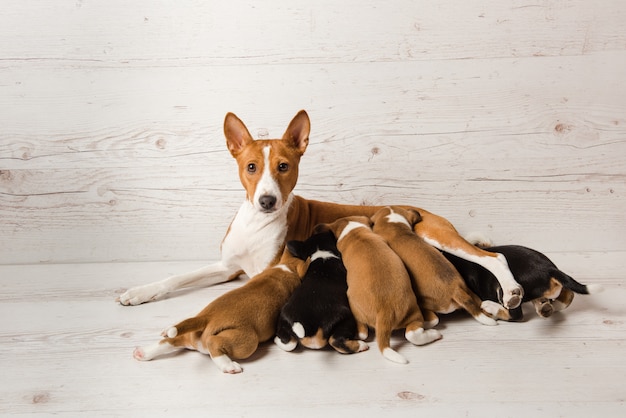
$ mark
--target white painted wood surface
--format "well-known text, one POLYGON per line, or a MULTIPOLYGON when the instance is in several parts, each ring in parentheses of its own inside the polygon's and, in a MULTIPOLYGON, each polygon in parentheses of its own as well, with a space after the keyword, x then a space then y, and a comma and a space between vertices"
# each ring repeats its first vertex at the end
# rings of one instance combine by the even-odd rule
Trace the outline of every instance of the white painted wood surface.
POLYGON ((0 414, 83 416, 139 415, 302 416, 391 413, 401 416, 624 416, 624 287, 626 210, 626 5, 620 0, 435 2, 425 1, 240 1, 4 0, 0 17, 0 291, 0 414), (399 346, 412 363, 405 367, 389 364, 374 350, 354 356, 308 351, 288 355, 267 344, 247 363, 242 376, 222 376, 207 359, 194 352, 144 364, 132 360, 132 347, 154 341, 163 327, 197 311, 236 282, 134 308, 119 307, 112 301, 121 289, 185 271, 218 257, 218 244, 243 195, 220 128, 226 111, 236 112, 254 133, 266 128, 272 137, 280 136, 293 115, 304 107, 312 119, 311 143, 302 162, 297 192, 307 197, 350 203, 411 203, 448 217, 463 232, 482 230, 499 243, 520 243, 545 251, 566 271, 584 282, 605 284, 607 292, 593 297, 577 297, 568 311, 545 321, 531 315, 529 322, 486 328, 459 314, 442 321, 443 340, 427 347, 399 346))
POLYGON ((396 334, 392 343, 411 363, 399 366, 384 359, 371 341, 369 352, 343 356, 331 350, 284 352, 272 343, 262 345, 252 358, 241 363, 245 370, 239 375, 223 375, 208 358, 194 351, 142 363, 131 358, 134 346, 155 342, 164 328, 197 312, 209 301, 240 283, 228 283, 136 307, 124 307, 112 301, 130 279, 143 283, 158 276, 199 267, 195 262, 146 262, 23 266, 0 266, 3 282, 0 297, 0 369, 0 415, 119 416, 233 416, 258 417, 381 416, 476 417, 495 416, 518 417, 622 417, 625 409, 626 367, 624 352, 626 334, 625 287, 622 279, 597 281, 605 286, 605 292, 591 296, 577 296, 568 309, 545 320, 528 311, 525 323, 503 323, 494 327, 483 326, 462 312, 442 317, 439 327, 444 339, 420 348, 403 341, 402 333, 396 334))
POLYGON ((308 197, 344 202, 411 203, 447 216, 462 231, 482 230, 499 243, 518 242, 549 252, 596 254, 626 252, 625 227, 626 84, 622 81, 626 66, 626 8, 620 0, 598 4, 582 1, 538 3, 489 1, 461 5, 450 2, 402 1, 387 5, 376 2, 258 2, 42 1, 6 0, 0 18, 0 232, 6 244, 0 254, 0 263, 144 261, 216 259, 218 245, 233 213, 243 197, 230 156, 225 149, 221 126, 226 111, 235 111, 255 133, 263 128, 277 138, 298 109, 307 108, 312 120, 311 144, 303 160, 298 192, 308 197))

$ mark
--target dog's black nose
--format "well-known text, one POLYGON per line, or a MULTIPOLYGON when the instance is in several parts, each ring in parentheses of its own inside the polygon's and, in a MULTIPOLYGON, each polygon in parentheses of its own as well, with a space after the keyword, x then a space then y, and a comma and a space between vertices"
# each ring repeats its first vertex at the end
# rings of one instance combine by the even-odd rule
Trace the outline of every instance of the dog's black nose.
POLYGON ((273 209, 276 203, 276 197, 271 195, 264 195, 259 198, 259 202, 261 206, 264 210, 268 211, 273 209))

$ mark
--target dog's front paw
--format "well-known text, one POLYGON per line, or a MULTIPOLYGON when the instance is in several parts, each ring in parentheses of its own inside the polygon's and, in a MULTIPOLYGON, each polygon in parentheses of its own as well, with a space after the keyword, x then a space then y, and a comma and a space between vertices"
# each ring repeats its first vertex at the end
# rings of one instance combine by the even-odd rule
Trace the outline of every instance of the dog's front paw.
POLYGON ((223 373, 234 374, 241 373, 243 370, 239 363, 233 361, 226 355, 222 355, 212 359, 217 366, 223 373))
POLYGON ((523 289, 518 284, 516 287, 512 287, 508 289, 503 289, 503 293, 502 297, 503 301, 503 305, 508 309, 513 309, 518 307, 522 303, 523 293, 523 289))
POLYGON ((121 304, 125 306, 133 306, 161 299, 166 293, 161 287, 154 284, 145 285, 134 287, 129 289, 120 295, 116 300, 121 304))

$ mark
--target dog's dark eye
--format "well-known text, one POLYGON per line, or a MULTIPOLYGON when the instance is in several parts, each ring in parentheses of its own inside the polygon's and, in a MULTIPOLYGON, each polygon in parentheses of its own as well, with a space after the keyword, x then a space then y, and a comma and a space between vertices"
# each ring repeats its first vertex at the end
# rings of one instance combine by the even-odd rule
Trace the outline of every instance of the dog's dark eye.
POLYGON ((288 171, 289 167, 290 166, 286 163, 281 163, 278 165, 278 169, 280 172, 284 172, 288 171))
POLYGON ((257 168, 255 163, 250 163, 247 165, 247 169, 248 173, 255 173, 257 168))

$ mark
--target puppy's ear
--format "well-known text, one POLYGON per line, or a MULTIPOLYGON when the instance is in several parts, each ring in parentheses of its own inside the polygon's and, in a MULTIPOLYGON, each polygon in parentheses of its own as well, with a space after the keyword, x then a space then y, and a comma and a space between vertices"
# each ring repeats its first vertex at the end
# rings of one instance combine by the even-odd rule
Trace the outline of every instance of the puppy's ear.
POLYGON ((321 223, 317 225, 316 225, 313 230, 313 234, 315 234, 330 231, 330 229, 329 224, 321 223))
POLYGON ((289 252, 294 256, 300 259, 305 260, 306 260, 308 256, 305 252, 305 247, 306 247, 304 242, 295 240, 289 240, 286 245, 289 252))
POLYGON ((232 156, 235 157, 240 153, 247 144, 254 141, 244 123, 234 114, 230 112, 226 114, 224 122, 224 132, 226 139, 227 146, 232 156))
POLYGON ((310 120, 306 111, 300 110, 292 120, 282 138, 282 140, 287 141, 300 153, 300 155, 304 154, 309 142, 310 124, 310 120))
POLYGON ((407 219, 412 228, 418 223, 422 221, 422 219, 421 214, 417 211, 413 209, 407 210, 408 214, 408 218, 407 219))

